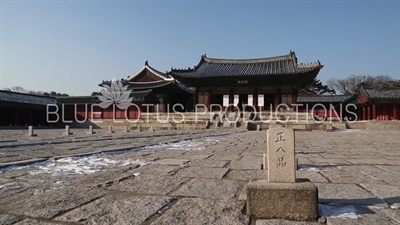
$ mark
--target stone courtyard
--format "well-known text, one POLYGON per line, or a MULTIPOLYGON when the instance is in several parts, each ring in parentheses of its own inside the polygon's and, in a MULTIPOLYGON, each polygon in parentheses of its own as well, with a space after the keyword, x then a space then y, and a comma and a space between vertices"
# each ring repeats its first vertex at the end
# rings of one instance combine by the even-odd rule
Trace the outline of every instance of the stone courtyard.
POLYGON ((164 131, 126 132, 119 130, 108 134, 106 130, 97 130, 96 134, 88 135, 84 129, 72 129, 73 135, 63 135, 63 130, 56 129, 48 130, 35 130, 37 137, 26 137, 27 130, 0 130, 0 224, 216 224, 254 224, 258 225, 277 224, 400 224, 400 131, 386 130, 339 130, 335 132, 295 132, 295 151, 298 162, 297 178, 307 178, 318 187, 320 219, 314 223, 279 220, 261 220, 246 216, 246 185, 252 180, 267 179, 267 171, 261 169, 266 147, 266 131, 246 131, 239 129, 227 129, 196 131, 164 131))

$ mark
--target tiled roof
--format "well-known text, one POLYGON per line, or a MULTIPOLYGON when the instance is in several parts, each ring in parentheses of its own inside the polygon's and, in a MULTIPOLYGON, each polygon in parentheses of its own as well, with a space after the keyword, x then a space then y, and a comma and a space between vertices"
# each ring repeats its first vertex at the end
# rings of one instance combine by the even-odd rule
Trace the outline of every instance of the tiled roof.
POLYGON ((297 99, 297 103, 337 103, 344 102, 354 96, 348 95, 324 95, 320 96, 298 96, 297 99))
MULTIPOLYGON (((129 82, 128 80, 122 79, 121 82, 123 86, 128 85, 129 87, 129 89, 136 90, 144 90, 158 88, 174 83, 174 80, 164 80, 149 82, 129 82)), ((102 81, 102 83, 98 85, 101 86, 105 85, 103 84, 110 85, 112 81, 108 80, 106 81, 102 81)))
POLYGON ((181 81, 176 80, 176 83, 179 88, 184 91, 188 93, 193 95, 194 93, 193 89, 190 88, 185 86, 185 85, 180 82, 181 81))
POLYGON ((400 89, 399 87, 395 88, 381 87, 383 88, 361 88, 360 90, 368 99, 372 99, 391 100, 393 99, 400 100, 400 89))
MULTIPOLYGON (((57 102, 60 104, 67 104, 65 105, 72 104, 95 104, 100 103, 100 101, 97 96, 71 96, 69 97, 56 97, 57 102)), ((152 91, 150 88, 149 90, 145 90, 135 91, 130 92, 129 97, 133 97, 133 101, 144 101, 144 98, 152 91)))
POLYGON ((56 104, 57 103, 55 98, 53 97, 34 95, 7 91, 0 91, 0 101, 8 102, 23 103, 39 105, 41 105, 56 104))
POLYGON ((166 73, 161 72, 158 70, 152 67, 148 64, 148 61, 145 61, 145 64, 141 69, 131 76, 128 77, 127 80, 130 81, 135 77, 141 73, 145 70, 147 69, 149 71, 153 74, 161 78, 161 79, 168 80, 173 80, 173 78, 171 77, 166 73))
POLYGON ((60 104, 82 104, 95 103, 99 102, 99 101, 96 96, 60 96, 61 97, 56 97, 57 102, 60 104))
POLYGON ((137 101, 136 102, 140 101, 144 101, 146 96, 152 91, 151 88, 150 90, 140 91, 134 91, 130 93, 130 97, 133 97, 133 101, 137 101))
POLYGON ((270 75, 295 74, 306 73, 312 71, 319 71, 323 66, 319 61, 309 64, 297 64, 297 59, 294 52, 291 52, 287 55, 265 58, 253 59, 219 59, 207 58, 206 55, 203 55, 198 65, 193 68, 183 69, 174 69, 172 68, 169 74, 177 79, 182 78, 199 78, 214 77, 237 76, 251 76, 270 75))
MULTIPOLYGON (((128 90, 138 91, 143 90, 147 90, 160 88, 169 85, 175 85, 181 90, 190 94, 193 94, 193 90, 187 87, 180 82, 176 80, 172 77, 166 73, 163 73, 148 65, 148 61, 146 61, 144 66, 136 73, 134 75, 130 76, 126 79, 122 79, 118 81, 124 86, 129 85, 128 90), (148 70, 149 71, 153 74, 161 78, 162 80, 157 81, 145 82, 132 82, 131 80, 138 75, 144 71, 144 70, 148 70)), ((98 85, 104 87, 104 85, 106 85, 110 86, 113 81, 109 80, 104 80, 98 85)))

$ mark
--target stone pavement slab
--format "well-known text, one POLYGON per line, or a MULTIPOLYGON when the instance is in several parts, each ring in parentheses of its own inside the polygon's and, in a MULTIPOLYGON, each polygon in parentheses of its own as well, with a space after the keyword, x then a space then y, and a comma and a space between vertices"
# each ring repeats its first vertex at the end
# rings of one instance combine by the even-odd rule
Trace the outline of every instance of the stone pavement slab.
POLYGON ((376 196, 380 197, 381 198, 385 201, 387 202, 394 208, 400 209, 400 187, 398 186, 387 185, 377 184, 368 184, 362 183, 359 185, 372 193, 376 196))
POLYGON ((312 222, 296 221, 292 221, 277 219, 272 219, 270 220, 257 220, 255 224, 256 225, 321 225, 321 223, 317 222, 312 222))
POLYGON ((34 217, 51 218, 61 213, 63 213, 69 210, 100 197, 106 194, 107 192, 97 189, 87 188, 66 187, 47 192, 43 194, 33 195, 27 198, 21 199, 2 207, 4 212, 34 217))
POLYGON ((225 160, 221 160, 203 159, 197 159, 199 160, 194 160, 190 162, 190 166, 199 167, 210 167, 221 168, 225 166, 230 161, 225 160))
POLYGON ((238 159, 232 160, 229 166, 230 169, 261 169, 261 165, 263 164, 263 161, 261 157, 253 156, 243 156, 242 158, 238 159))
POLYGON ((178 171, 175 175, 175 177, 183 177, 202 178, 207 178, 222 179, 229 169, 225 168, 221 168, 203 167, 199 167, 189 166, 191 167, 186 167, 178 171))
POLYGON ((18 216, 8 215, 4 214, 0 214, 0 224, 5 225, 9 225, 14 224, 19 221, 23 219, 22 218, 18 216))
POLYGON ((327 225, 370 225, 374 224, 385 225, 395 225, 396 223, 380 211, 376 209, 368 207, 362 206, 353 206, 354 211, 348 211, 344 210, 339 215, 334 213, 326 218, 327 225))
POLYGON ((296 171, 296 178, 303 179, 309 179, 311 182, 316 183, 328 183, 329 181, 322 176, 319 172, 309 171, 303 171, 299 170, 301 171, 296 171))
POLYGON ((394 221, 395 221, 395 222, 400 224, 400 209, 398 208, 396 209, 384 209, 383 212, 387 215, 394 221))
POLYGON ((173 193, 172 194, 173 196, 196 197, 202 198, 223 199, 229 199, 234 198, 240 185, 235 181, 215 179, 194 179, 189 182, 173 193))
POLYGON ((335 183, 364 183, 383 184, 387 184, 383 180, 378 178, 377 175, 378 174, 385 172, 385 171, 376 167, 370 165, 366 165, 356 166, 352 165, 350 166, 339 166, 325 167, 321 172, 326 178, 335 183))
POLYGON ((130 167, 127 167, 123 168, 112 168, 105 171, 101 173, 95 173, 79 176, 75 178, 68 181, 68 185, 72 186, 76 185, 76 186, 99 187, 104 187, 121 182, 122 181, 139 175, 141 174, 136 171, 130 167))
POLYGON ((262 179, 267 179, 268 176, 267 171, 267 170, 256 169, 242 170, 236 169, 232 169, 226 174, 225 178, 231 180, 243 180, 248 181, 262 179))
POLYGON ((169 165, 182 166, 188 163, 189 161, 190 160, 182 159, 175 159, 171 158, 173 159, 163 159, 155 161, 154 163, 160 165, 169 165))
POLYGON ((400 165, 400 161, 392 159, 382 158, 368 158, 362 157, 364 158, 351 159, 347 159, 345 160, 353 164, 359 164, 366 165, 364 164, 377 165, 394 165, 398 166, 400 165))
POLYGON ((40 220, 30 219, 27 219, 23 220, 14 224, 15 225, 60 225, 63 223, 59 223, 52 221, 40 220))
POLYGON ((380 207, 388 207, 387 203, 371 194, 367 191, 355 184, 343 184, 321 183, 315 183, 318 189, 319 202, 322 203, 337 204, 358 205, 362 205, 380 207))
POLYGON ((134 178, 124 180, 117 184, 110 186, 108 189, 125 191, 137 194, 149 194, 166 195, 190 179, 190 178, 181 177, 165 176, 141 175, 134 178))
POLYGON ((181 225, 210 224, 223 225, 227 224, 234 225, 248 225, 250 220, 249 217, 242 213, 244 206, 244 201, 240 201, 232 199, 228 200, 220 200, 196 198, 182 198, 162 215, 153 222, 152 225, 171 224, 181 225))
POLYGON ((157 214, 162 209, 170 204, 174 199, 170 197, 152 196, 135 196, 123 195, 121 196, 109 196, 98 199, 84 206, 71 211, 55 219, 55 220, 69 222, 78 222, 81 224, 141 224, 152 216, 157 214))
MULTIPOLYGON (((392 173, 398 174, 400 177, 400 166, 396 166, 382 165, 376 165, 376 167, 380 168, 392 173)), ((400 157, 400 156, 398 157, 399 159, 400 157)))
POLYGON ((188 153, 184 154, 184 155, 179 158, 181 158, 191 161, 201 159, 206 159, 212 156, 214 154, 201 154, 199 153, 195 154, 191 153, 188 153))
POLYGON ((172 175, 176 173, 176 172, 184 167, 180 166, 176 166, 164 165, 159 165, 154 164, 143 167, 140 167, 134 170, 136 172, 141 174, 142 175, 146 175, 163 176, 172 175))

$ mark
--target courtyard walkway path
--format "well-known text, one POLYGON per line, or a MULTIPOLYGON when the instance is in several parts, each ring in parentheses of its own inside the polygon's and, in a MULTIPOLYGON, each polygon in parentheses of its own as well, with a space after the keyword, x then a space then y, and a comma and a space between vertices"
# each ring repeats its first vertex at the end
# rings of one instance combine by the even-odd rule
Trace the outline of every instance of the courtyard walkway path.
POLYGON ((296 132, 295 152, 299 160, 298 178, 307 178, 318 187, 320 222, 313 223, 278 220, 258 220, 245 215, 246 185, 251 180, 267 178, 267 172, 261 169, 263 155, 266 151, 266 132, 248 131, 233 129, 194 131, 183 131, 125 132, 117 130, 112 135, 101 129, 94 135, 85 134, 86 130, 72 129, 73 134, 68 136, 62 135, 63 130, 35 130, 37 137, 26 137, 26 130, 0 130, 0 224, 189 224, 321 224, 400 224, 400 136, 398 131, 352 130, 337 132, 296 132))

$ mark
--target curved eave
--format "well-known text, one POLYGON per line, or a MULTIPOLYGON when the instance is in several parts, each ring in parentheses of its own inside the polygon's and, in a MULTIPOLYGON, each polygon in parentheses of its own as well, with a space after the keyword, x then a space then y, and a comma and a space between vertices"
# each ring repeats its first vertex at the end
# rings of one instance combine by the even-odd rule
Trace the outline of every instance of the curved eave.
POLYGON ((199 64, 204 62, 216 64, 250 64, 259 63, 274 62, 290 60, 295 60, 295 56, 294 53, 292 54, 285 55, 270 57, 263 58, 243 59, 225 59, 209 58, 205 56, 202 57, 202 59, 199 64))
POLYGON ((147 70, 156 76, 164 80, 173 80, 175 79, 171 77, 167 77, 166 74, 162 73, 159 71, 153 68, 146 63, 140 70, 131 76, 130 76, 126 79, 129 81, 133 80, 133 79, 144 71, 147 70))
POLYGON ((129 89, 137 90, 141 90, 158 88, 162 87, 167 86, 174 83, 174 79, 165 81, 145 82, 129 82, 128 81, 129 89))
POLYGON ((221 78, 225 78, 248 77, 264 77, 275 76, 296 75, 302 75, 310 73, 319 72, 323 67, 323 65, 314 65, 310 66, 306 66, 302 67, 296 69, 296 72, 290 73, 284 73, 262 74, 204 74, 198 73, 195 71, 187 72, 189 71, 180 71, 178 70, 174 71, 170 71, 169 74, 171 76, 178 80, 196 79, 221 78))

